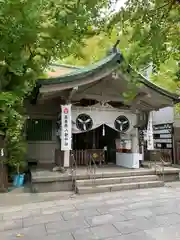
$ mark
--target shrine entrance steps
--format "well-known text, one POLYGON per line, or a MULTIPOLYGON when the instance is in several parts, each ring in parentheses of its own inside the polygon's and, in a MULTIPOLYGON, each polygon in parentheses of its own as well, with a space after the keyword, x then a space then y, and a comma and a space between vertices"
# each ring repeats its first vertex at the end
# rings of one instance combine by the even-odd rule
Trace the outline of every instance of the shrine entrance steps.
POLYGON ((71 169, 70 169, 64 173, 57 172, 53 172, 51 168, 41 168, 31 169, 31 176, 30 191, 37 193, 44 192, 75 191, 80 194, 91 193, 106 192, 126 190, 135 189, 145 188, 160 187, 164 186, 164 182, 169 182, 178 181, 179 179, 180 168, 168 167, 164 167, 164 176, 162 179, 162 174, 161 167, 158 168, 158 171, 152 168, 150 169, 146 168, 134 169, 127 169, 115 166, 102 166, 97 168, 94 175, 89 173, 86 167, 78 167, 74 173, 76 175, 72 175, 71 169))
POLYGON ((136 189, 146 188, 163 187, 164 185, 164 181, 162 181, 160 177, 154 174, 155 173, 151 171, 141 172, 132 171, 122 172, 117 175, 117 172, 114 177, 113 174, 111 176, 107 175, 104 174, 103 178, 96 178, 80 180, 76 180, 75 185, 76 192, 80 194, 85 194, 98 193, 107 192, 118 191, 136 189))

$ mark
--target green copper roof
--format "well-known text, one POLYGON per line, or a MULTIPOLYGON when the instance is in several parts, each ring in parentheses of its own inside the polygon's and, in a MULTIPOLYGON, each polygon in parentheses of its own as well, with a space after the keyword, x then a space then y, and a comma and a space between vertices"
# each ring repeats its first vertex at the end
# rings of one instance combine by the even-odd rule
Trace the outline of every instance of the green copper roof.
POLYGON ((139 82, 151 89, 156 91, 160 93, 160 94, 170 98, 174 100, 172 101, 179 102, 180 102, 180 99, 178 95, 174 93, 168 91, 164 89, 153 83, 143 76, 142 74, 138 73, 136 74, 138 74, 140 78, 139 77, 139 82))
MULTIPOLYGON (((121 53, 116 50, 102 60, 94 64, 87 66, 89 67, 84 67, 80 68, 72 67, 73 70, 71 72, 59 77, 57 77, 46 79, 39 79, 38 82, 38 86, 40 87, 44 85, 51 85, 65 83, 73 82, 81 80, 84 80, 89 77, 93 77, 100 72, 103 72, 103 70, 109 70, 113 72, 123 60, 123 57, 121 53)), ((136 72, 138 81, 144 85, 167 97, 171 99, 175 102, 180 102, 180 99, 178 95, 171 93, 166 90, 159 87, 153 83, 151 82, 142 75, 140 73, 136 72)), ((134 71, 135 73, 135 71, 130 65, 130 71, 134 71)))
POLYGON ((94 64, 90 65, 87 67, 75 69, 76 70, 72 71, 71 72, 59 77, 48 79, 42 79, 38 80, 38 84, 43 85, 47 85, 58 84, 62 83, 75 81, 78 80, 82 80, 92 75, 93 75, 103 69, 115 69, 116 66, 118 66, 118 62, 119 64, 123 56, 119 53, 113 53, 102 60, 94 64))
POLYGON ((65 64, 52 63, 51 62, 50 67, 63 67, 73 69, 81 69, 85 67, 80 66, 76 66, 65 64))

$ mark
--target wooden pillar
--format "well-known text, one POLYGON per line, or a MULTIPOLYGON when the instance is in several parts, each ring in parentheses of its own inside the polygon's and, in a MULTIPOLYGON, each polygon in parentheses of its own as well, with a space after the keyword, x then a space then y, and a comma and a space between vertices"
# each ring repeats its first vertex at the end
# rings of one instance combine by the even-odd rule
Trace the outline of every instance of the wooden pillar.
POLYGON ((64 152, 64 168, 69 168, 70 164, 70 152, 71 151, 67 150, 65 151, 64 152))
POLYGON ((135 132, 136 133, 132 135, 132 152, 135 153, 139 153, 139 147, 138 134, 138 130, 136 127, 135 132))

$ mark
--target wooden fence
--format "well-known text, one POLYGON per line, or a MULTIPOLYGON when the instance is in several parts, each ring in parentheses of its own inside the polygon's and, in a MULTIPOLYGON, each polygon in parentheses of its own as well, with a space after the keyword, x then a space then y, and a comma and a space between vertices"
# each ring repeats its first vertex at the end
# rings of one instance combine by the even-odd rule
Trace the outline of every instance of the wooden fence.
POLYGON ((87 161, 88 161, 87 159, 87 155, 86 150, 73 150, 72 152, 74 155, 75 160, 77 165, 80 166, 87 165, 87 161))
POLYGON ((157 149, 159 150, 155 150, 147 151, 147 149, 144 153, 144 157, 145 161, 157 161, 157 162, 161 160, 159 159, 163 159, 164 162, 168 163, 172 163, 172 149, 157 149))
MULTIPOLYGON (((104 150, 100 149, 87 149, 85 150, 72 150, 72 152, 74 156, 77 166, 86 166, 91 158, 92 158, 92 156, 95 161, 100 163, 100 164, 104 162, 105 155, 104 154, 104 150)), ((55 153, 55 163, 58 165, 63 166, 63 152, 59 150, 56 150, 55 153)), ((72 164, 70 161, 70 165, 72 164)))
POLYGON ((93 160, 97 163, 101 164, 105 161, 105 157, 104 150, 100 149, 88 149, 84 150, 73 150, 73 152, 77 165, 81 166, 82 165, 88 165, 89 161, 93 158, 93 160))

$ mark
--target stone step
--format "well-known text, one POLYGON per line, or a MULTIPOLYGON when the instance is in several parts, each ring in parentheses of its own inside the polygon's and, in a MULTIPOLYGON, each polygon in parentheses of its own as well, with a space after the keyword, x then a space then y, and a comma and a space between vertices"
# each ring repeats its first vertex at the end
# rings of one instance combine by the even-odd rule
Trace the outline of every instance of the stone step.
POLYGON ((77 189, 77 193, 82 194, 100 193, 105 192, 119 191, 128 190, 136 189, 147 188, 162 187, 164 186, 164 182, 160 181, 146 181, 148 182, 143 182, 127 183, 104 185, 85 186, 79 186, 77 189))
POLYGON ((156 165, 161 166, 164 164, 165 167, 169 167, 173 165, 172 164, 171 162, 166 162, 162 163, 161 161, 154 162, 156 161, 143 161, 142 164, 143 167, 146 168, 150 168, 152 165, 152 167, 156 165))
MULTIPOLYGON (((118 168, 113 171, 105 168, 104 169, 102 168, 98 169, 98 167, 95 171, 96 180, 98 178, 108 178, 123 177, 136 176, 153 175, 155 174, 155 170, 153 169, 126 169, 118 168)), ((72 180, 71 173, 69 172, 64 173, 49 171, 41 170, 35 169, 37 170, 31 170, 32 183, 43 183, 47 182, 48 183, 53 182, 70 181, 72 180)), ((86 169, 85 170, 81 172, 77 170, 76 175, 76 179, 79 180, 89 179, 89 171, 88 173, 86 169)))
POLYGON ((155 171, 151 169, 127 169, 129 170, 125 169, 122 169, 118 171, 109 172, 111 171, 105 171, 101 174, 98 173, 98 171, 96 171, 96 178, 109 178, 122 177, 139 176, 150 175, 154 175, 155 173, 155 171))
POLYGON ((76 182, 76 186, 84 186, 101 185, 105 185, 114 184, 125 183, 138 182, 153 181, 157 181, 159 179, 157 175, 146 175, 142 176, 134 176, 124 177, 106 178, 99 178, 94 180, 92 179, 77 180, 76 182))

